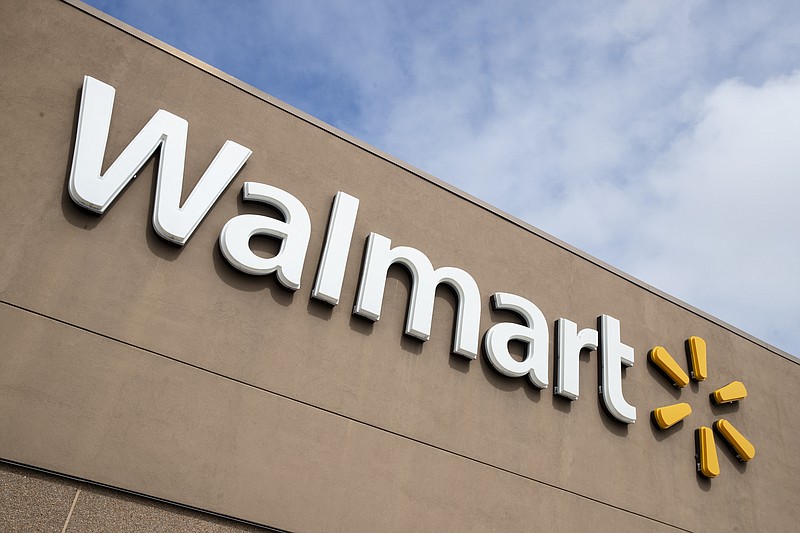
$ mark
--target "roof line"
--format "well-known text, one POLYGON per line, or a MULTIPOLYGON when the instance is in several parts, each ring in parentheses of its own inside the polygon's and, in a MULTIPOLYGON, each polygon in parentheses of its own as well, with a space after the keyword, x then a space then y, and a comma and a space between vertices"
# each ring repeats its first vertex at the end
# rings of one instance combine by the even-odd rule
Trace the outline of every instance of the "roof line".
POLYGON ((722 320, 656 288, 516 217, 446 182, 393 156, 270 95, 194 57, 79 0, 60 0, 77 9, 183 61, 188 64, 301 120, 412 174, 549 242, 566 251, 583 259, 620 278, 697 316, 715 324, 763 348, 800 366, 800 359, 722 320))

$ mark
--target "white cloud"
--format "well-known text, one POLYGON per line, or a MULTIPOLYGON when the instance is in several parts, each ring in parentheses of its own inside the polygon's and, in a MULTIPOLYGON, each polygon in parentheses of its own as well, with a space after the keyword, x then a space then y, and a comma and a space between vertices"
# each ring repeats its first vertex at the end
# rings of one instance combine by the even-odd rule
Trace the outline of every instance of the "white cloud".
POLYGON ((779 76, 796 68, 797 37, 775 43, 787 35, 781 9, 711 10, 702 3, 657 4, 633 2, 605 13, 549 11, 538 15, 531 25, 539 34, 504 30, 502 20, 463 12, 437 35, 412 35, 416 47, 424 49, 407 62, 409 84, 381 104, 391 110, 374 143, 670 293, 776 345, 798 353, 800 338, 792 325, 800 321, 800 308, 794 301, 800 285, 793 280, 800 263, 799 220, 791 206, 800 176, 800 141, 797 76, 779 76), (467 38, 466 48, 453 52, 453 42, 467 38), (728 79, 732 76, 759 82, 757 86, 728 79), (779 73, 773 80, 765 76, 770 70, 779 73))
POLYGON ((796 325, 800 320, 800 281, 800 213, 796 206, 800 191, 800 72, 770 80, 762 86, 754 87, 735 80, 722 83, 706 98, 703 112, 695 126, 677 139, 669 150, 661 156, 645 179, 652 191, 653 200, 636 224, 640 229, 629 243, 626 262, 632 274, 646 277, 654 284, 725 319, 742 328, 784 346, 800 346, 796 325))

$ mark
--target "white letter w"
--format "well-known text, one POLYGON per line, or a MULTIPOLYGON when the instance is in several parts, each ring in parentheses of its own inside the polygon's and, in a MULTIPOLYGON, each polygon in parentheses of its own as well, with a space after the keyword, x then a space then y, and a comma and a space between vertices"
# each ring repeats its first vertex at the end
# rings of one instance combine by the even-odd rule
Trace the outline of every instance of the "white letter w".
POLYGON ((78 205, 97 213, 102 214, 157 150, 161 146, 153 221, 154 231, 167 240, 183 246, 218 198, 240 170, 251 154, 251 150, 232 141, 227 140, 182 206, 180 206, 188 130, 187 121, 164 110, 158 110, 111 165, 105 174, 100 175, 108 138, 115 93, 114 87, 85 75, 83 85, 75 147, 69 183, 69 195, 78 205))

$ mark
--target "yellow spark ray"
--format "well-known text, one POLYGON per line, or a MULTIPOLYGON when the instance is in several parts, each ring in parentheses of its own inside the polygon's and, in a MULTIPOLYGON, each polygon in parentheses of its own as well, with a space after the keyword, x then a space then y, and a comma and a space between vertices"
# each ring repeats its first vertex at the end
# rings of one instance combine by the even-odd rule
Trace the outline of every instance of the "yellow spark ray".
POLYGON ((653 411, 653 416, 658 426, 662 429, 667 429, 689 416, 692 412, 691 406, 687 403, 679 403, 672 405, 658 408, 653 411))
POLYGON ((712 428, 701 426, 696 431, 696 440, 697 454, 699 458, 698 463, 698 471, 704 476, 708 478, 713 478, 719 475, 720 470, 712 428))
POLYGON ((661 370, 673 382, 676 387, 681 388, 685 387, 689 382, 689 377, 667 351, 664 347, 656 346, 649 352, 649 360, 661 370))
POLYGON ((699 382, 705 380, 708 376, 706 350, 706 342, 701 338, 696 336, 692 336, 687 340, 692 368, 691 375, 692 379, 699 382))
POLYGON ((733 381, 727 385, 714 391, 711 396, 715 404, 720 405, 726 403, 732 403, 743 399, 747 397, 747 392, 743 383, 739 381, 733 381))
POLYGON ((749 461, 755 457, 755 448, 730 422, 725 419, 719 419, 714 424, 714 428, 733 449, 738 459, 743 462, 749 461))

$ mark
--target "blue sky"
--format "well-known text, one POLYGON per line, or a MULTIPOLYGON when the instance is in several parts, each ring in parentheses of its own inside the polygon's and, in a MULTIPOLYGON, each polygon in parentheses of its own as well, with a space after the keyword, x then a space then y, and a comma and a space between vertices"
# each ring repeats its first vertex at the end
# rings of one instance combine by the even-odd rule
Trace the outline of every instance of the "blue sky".
POLYGON ((528 222, 626 272, 794 355, 800 355, 800 221, 800 68, 800 3, 792 1, 738 2, 686 1, 582 2, 260 1, 162 0, 120 1, 91 0, 89 4, 528 222))

